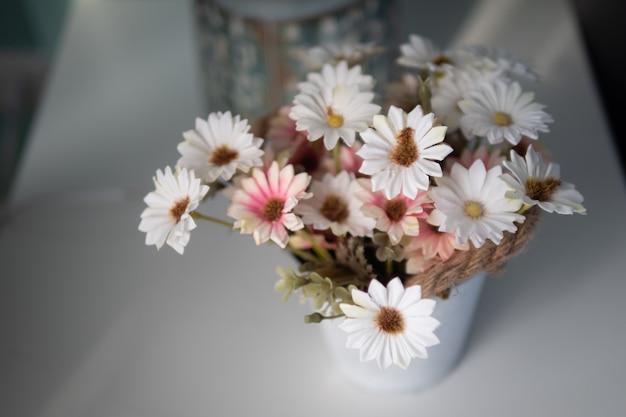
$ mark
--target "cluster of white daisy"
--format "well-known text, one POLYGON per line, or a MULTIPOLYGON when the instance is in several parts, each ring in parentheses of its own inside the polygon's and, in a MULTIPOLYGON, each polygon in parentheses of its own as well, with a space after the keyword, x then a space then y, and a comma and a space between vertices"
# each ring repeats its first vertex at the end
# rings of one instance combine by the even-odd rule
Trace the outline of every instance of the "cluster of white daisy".
MULTIPOLYGON (((550 160, 538 135, 554 120, 521 84, 538 78, 530 67, 509 54, 487 47, 469 47, 443 52, 427 39, 411 34, 408 43, 401 45, 397 64, 406 70, 399 80, 390 84, 384 101, 374 93, 375 78, 363 73, 360 60, 335 58, 301 82, 293 102, 273 111, 255 125, 229 111, 210 113, 207 119, 197 118, 195 128, 183 133, 184 141, 177 146, 181 155, 174 169, 158 170, 154 182, 156 190, 146 196, 139 230, 146 233, 146 244, 161 247, 166 243, 182 254, 198 219, 210 220, 251 235, 258 245, 270 241, 293 254, 301 268, 280 268, 276 290, 288 296, 300 291, 302 301, 310 300, 316 312, 305 317, 309 323, 344 316, 341 327, 349 333, 348 347, 361 349, 361 360, 376 360, 382 369, 393 363, 405 368, 413 357, 427 357, 426 347, 439 343, 434 331, 440 323, 431 316, 436 301, 422 297, 420 286, 403 286, 410 277, 448 259, 456 252, 482 247, 488 240, 498 245, 506 233, 515 233, 531 206, 559 214, 585 213, 582 195, 560 177, 559 166, 550 160), (219 190, 230 200, 228 221, 197 212, 200 203, 219 190)), ((363 52, 336 48, 342 56, 369 58, 373 46, 365 44, 363 52)))

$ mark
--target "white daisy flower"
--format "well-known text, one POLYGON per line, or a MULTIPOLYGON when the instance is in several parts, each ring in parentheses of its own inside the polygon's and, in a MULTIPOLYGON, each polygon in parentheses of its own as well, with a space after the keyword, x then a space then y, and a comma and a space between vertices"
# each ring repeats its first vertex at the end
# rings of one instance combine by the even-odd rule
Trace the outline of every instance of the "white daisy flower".
POLYGON ((394 364, 404 369, 408 368, 412 358, 428 358, 427 348, 439 344, 439 338, 433 333, 441 323, 432 316, 436 303, 434 299, 421 299, 421 287, 417 285, 405 288, 398 277, 391 280, 386 287, 377 280, 372 280, 367 293, 356 289, 352 289, 352 297, 355 304, 340 303, 340 308, 347 317, 338 327, 349 333, 346 347, 360 350, 360 360, 363 362, 375 359, 380 369, 385 369, 394 364))
POLYGON ((307 131, 307 137, 309 141, 314 141, 322 137, 326 148, 330 150, 334 148, 340 137, 349 147, 355 143, 356 132, 362 132, 368 128, 374 115, 380 111, 380 106, 373 104, 374 94, 370 92, 361 92, 356 84, 347 86, 327 87, 317 92, 301 93, 296 96, 289 117, 296 121, 296 131, 307 131))
POLYGON ((470 92, 478 88, 484 83, 492 82, 499 77, 498 73, 489 71, 482 71, 476 68, 468 67, 462 70, 456 70, 448 72, 445 76, 441 77, 436 84, 431 90, 432 94, 431 103, 433 111, 437 117, 441 118, 443 124, 448 127, 448 132, 455 131, 460 128, 460 120, 463 114, 457 104, 470 92))
POLYGON ((368 58, 379 54, 383 52, 383 48, 376 46, 374 42, 365 43, 347 42, 339 44, 327 44, 314 47, 309 50, 309 60, 311 65, 320 67, 326 62, 337 63, 343 60, 347 61, 349 66, 353 66, 361 63, 368 58))
POLYGON ((436 208, 431 212, 428 222, 439 227, 440 232, 455 232, 458 244, 464 244, 469 240, 478 248, 482 246, 488 238, 498 245, 502 239, 504 231, 515 232, 517 228, 514 222, 523 222, 525 217, 520 214, 516 213, 521 207, 521 201, 507 198, 506 193, 511 189, 500 177, 502 173, 501 166, 496 166, 487 171, 481 160, 476 160, 468 169, 457 163, 452 168, 450 175, 436 179, 437 185, 430 190, 430 194, 436 208))
POLYGON ((502 175, 501 179, 514 189, 505 193, 508 198, 520 199, 525 204, 529 206, 537 205, 544 210, 551 213, 555 212, 561 214, 571 214, 575 213, 586 214, 586 210, 582 204, 584 198, 575 188, 573 184, 561 181, 559 165, 551 162, 546 165, 542 155, 529 146, 524 159, 512 149, 510 155, 511 161, 503 161, 504 166, 511 172, 502 175))
POLYGON ((311 183, 310 192, 314 195, 310 199, 300 202, 293 211, 302 216, 303 224, 309 224, 318 230, 325 230, 330 228, 333 234, 339 236, 349 233, 355 236, 372 236, 376 220, 365 215, 361 210, 362 203, 355 195, 361 188, 354 175, 345 171, 341 172, 335 176, 327 172, 321 181, 315 180, 311 183))
POLYGON ((422 69, 427 69, 433 71, 445 71, 454 65, 453 59, 451 54, 442 52, 431 40, 411 33, 409 36, 409 42, 400 45, 400 50, 401 54, 397 60, 397 63, 404 66, 422 69))
POLYGON ((312 94, 319 90, 323 90, 328 87, 334 88, 340 86, 347 86, 354 85, 358 86, 360 91, 367 92, 372 91, 375 83, 374 79, 371 75, 363 74, 361 66, 357 65, 349 67, 347 61, 343 60, 334 65, 325 64, 322 68, 320 73, 314 72, 307 74, 307 81, 299 83, 298 86, 301 92, 312 94))
POLYGON ((412 199, 416 197, 419 190, 427 190, 429 186, 429 176, 438 177, 442 176, 442 170, 438 162, 444 159, 453 149, 446 144, 442 143, 447 127, 443 126, 433 126, 434 120, 434 113, 423 114, 421 106, 418 105, 408 114, 398 107, 390 106, 387 118, 383 115, 375 115, 373 121, 373 127, 360 134, 365 144, 356 154, 364 159, 359 172, 372 176, 372 191, 383 190, 387 198, 391 199, 401 193, 407 197, 412 199))
POLYGON ((196 178, 193 171, 189 171, 185 168, 178 168, 174 174, 168 165, 163 173, 160 169, 156 171, 156 175, 153 179, 156 189, 145 196, 144 201, 148 206, 141 214, 141 221, 139 225, 139 230, 146 233, 145 245, 155 245, 159 250, 165 242, 182 255, 190 237, 190 231, 197 227, 190 213, 196 209, 199 203, 209 190, 209 186, 201 184, 201 180, 196 178))
POLYGON ((542 110, 544 106, 533 101, 534 96, 533 92, 523 92, 518 82, 507 83, 502 80, 497 80, 492 83, 484 84, 478 89, 467 94, 466 98, 458 103, 463 113, 460 122, 464 133, 467 137, 478 136, 487 138, 491 144, 498 144, 506 140, 516 146, 521 140, 523 136, 533 139, 538 139, 538 131, 545 132, 549 131, 547 124, 553 121, 552 117, 542 110))
POLYGON ((519 77, 531 81, 539 81, 539 76, 532 67, 530 63, 524 61, 509 51, 509 50, 482 45, 468 45, 463 48, 465 52, 469 53, 478 59, 475 60, 474 64, 484 69, 491 71, 504 72, 510 76, 519 77))
POLYGON ((181 155, 176 165, 189 169, 193 169, 201 179, 208 183, 212 183, 219 177, 226 181, 230 180, 237 170, 247 172, 253 167, 262 165, 263 150, 260 149, 263 142, 262 138, 256 138, 249 132, 250 126, 246 119, 240 120, 239 114, 233 117, 229 111, 225 113, 217 112, 209 114, 207 121, 197 117, 195 124, 195 129, 184 132, 183 136, 185 140, 178 145, 177 149, 181 155))

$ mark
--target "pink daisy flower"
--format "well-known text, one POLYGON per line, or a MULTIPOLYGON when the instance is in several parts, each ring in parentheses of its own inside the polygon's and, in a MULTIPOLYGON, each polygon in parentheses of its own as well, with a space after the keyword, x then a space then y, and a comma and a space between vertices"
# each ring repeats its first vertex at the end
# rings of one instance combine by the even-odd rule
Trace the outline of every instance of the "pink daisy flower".
POLYGON ((296 131, 296 122, 288 116, 290 111, 291 111, 292 105, 287 105, 280 108, 275 116, 271 117, 268 123, 268 128, 265 136, 269 143, 266 144, 276 151, 278 153, 284 150, 298 147, 302 144, 308 142, 307 137, 307 132, 296 131))
POLYGON ((424 210, 432 207, 432 201, 425 191, 419 191, 415 198, 410 198, 401 194, 391 199, 387 199, 383 192, 371 192, 371 180, 367 179, 363 179, 359 181, 363 188, 357 193, 357 197, 364 203, 361 209, 365 215, 376 220, 376 228, 383 232, 387 232, 391 245, 398 245, 404 235, 413 236, 417 236, 420 232, 419 218, 426 218, 429 214, 424 210))
POLYGON ((266 134, 266 144, 265 148, 266 152, 288 164, 294 165, 295 172, 307 172, 314 177, 321 171, 324 158, 329 152, 321 143, 311 142, 308 141, 306 131, 296 131, 296 121, 288 117, 293 105, 288 105, 280 108, 277 114, 270 119, 268 123, 268 130, 266 134))
POLYGON ((420 219, 420 232, 418 236, 412 238, 408 245, 404 248, 407 257, 415 256, 415 253, 421 251, 426 259, 432 259, 438 257, 444 261, 448 260, 456 250, 469 250, 469 243, 457 244, 455 233, 444 232, 440 232, 437 226, 432 225, 425 219, 420 219))
POLYGON ((426 258, 422 248, 418 248, 408 251, 404 247, 404 258, 406 259, 405 270, 407 274, 417 274, 425 271, 435 264, 441 261, 439 258, 426 258))
POLYGON ((242 234, 252 234, 257 245, 265 242, 271 239, 282 248, 286 247, 289 239, 288 230, 294 231, 303 228, 303 221, 296 215, 292 211, 299 201, 312 196, 305 191, 312 177, 305 173, 294 175, 294 169, 292 165, 287 165, 280 170, 278 162, 273 162, 267 171, 257 168, 253 170, 250 177, 243 178, 238 182, 237 187, 229 193, 232 203, 228 209, 227 214, 235 219, 234 228, 239 228, 242 234))

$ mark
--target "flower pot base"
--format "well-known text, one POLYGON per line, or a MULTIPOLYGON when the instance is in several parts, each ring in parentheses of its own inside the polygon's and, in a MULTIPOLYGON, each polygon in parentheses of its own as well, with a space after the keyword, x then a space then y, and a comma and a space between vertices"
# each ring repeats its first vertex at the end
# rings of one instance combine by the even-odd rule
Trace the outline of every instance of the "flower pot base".
POLYGON ((444 300, 436 297, 437 303, 433 316, 442 323, 435 333, 442 343, 428 349, 428 359, 413 359, 406 371, 394 365, 384 370, 379 369, 375 361, 360 362, 358 350, 346 348, 347 334, 337 327, 339 320, 327 321, 320 323, 321 330, 328 345, 333 362, 340 374, 356 386, 369 392, 388 393, 405 393, 423 391, 437 384, 452 372, 463 356, 476 309, 487 274, 481 273, 452 288, 449 297, 444 300))

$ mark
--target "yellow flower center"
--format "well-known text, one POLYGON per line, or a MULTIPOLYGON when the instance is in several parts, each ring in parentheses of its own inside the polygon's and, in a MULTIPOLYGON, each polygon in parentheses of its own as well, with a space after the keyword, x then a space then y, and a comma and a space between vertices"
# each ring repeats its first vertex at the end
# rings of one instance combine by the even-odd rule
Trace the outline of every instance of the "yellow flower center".
POLYGON ((209 160, 210 163, 217 166, 223 166, 228 164, 234 160, 238 157, 238 151, 230 148, 227 145, 223 144, 213 150, 209 160))
POLYGON ((401 220, 405 215, 407 210, 407 206, 406 201, 402 198, 395 198, 388 201, 386 205, 385 210, 387 216, 391 222, 397 222, 401 220))
POLYGON ((419 151, 417 145, 414 140, 414 129, 407 127, 400 132, 396 138, 397 143, 394 147, 390 157, 392 162, 398 165, 406 167, 410 167, 413 163, 419 159, 419 151))
POLYGON ((545 201, 549 201, 552 195, 561 184, 561 180, 550 177, 544 179, 540 179, 535 177, 529 177, 524 185, 526 195, 532 199, 538 201, 544 202, 545 201))
POLYGON ((329 106, 327 109, 327 123, 330 127, 334 128, 338 128, 342 126, 343 126, 344 120, 343 116, 334 113, 332 109, 329 106))
POLYGON ((495 112, 493 115, 492 119, 495 124, 499 126, 507 126, 512 125, 513 121, 510 115, 506 113, 500 112, 495 112))
POLYGON ((401 312, 394 308, 387 306, 383 306, 379 311, 375 319, 375 322, 380 331, 389 334, 393 335, 401 333, 405 330, 405 322, 404 317, 401 312))
POLYGON ((332 194, 329 194, 324 200, 320 208, 320 212, 324 217, 333 222, 341 223, 347 219, 349 215, 348 207, 344 200, 340 197, 332 194))
POLYGON ((466 201, 464 207, 465 213, 470 217, 473 219, 476 219, 481 217, 483 213, 483 207, 480 203, 473 201, 466 201))
POLYGON ((279 220, 283 213, 284 204, 284 200, 277 198, 270 198, 266 203, 264 207, 263 215, 265 220, 269 222, 273 222, 279 220))
POLYGON ((190 201, 189 195, 175 202, 173 206, 170 208, 169 215, 174 219, 176 224, 180 222, 182 215, 185 213, 190 201))

